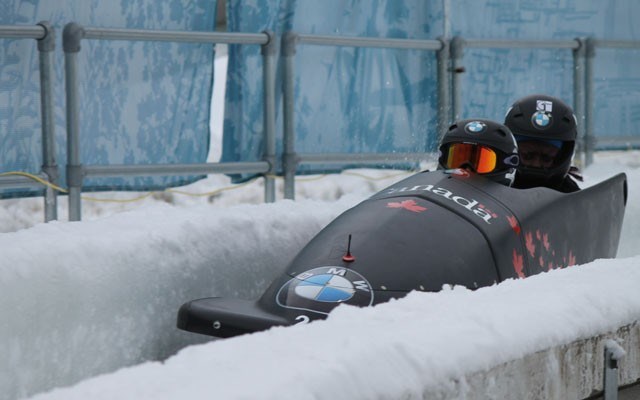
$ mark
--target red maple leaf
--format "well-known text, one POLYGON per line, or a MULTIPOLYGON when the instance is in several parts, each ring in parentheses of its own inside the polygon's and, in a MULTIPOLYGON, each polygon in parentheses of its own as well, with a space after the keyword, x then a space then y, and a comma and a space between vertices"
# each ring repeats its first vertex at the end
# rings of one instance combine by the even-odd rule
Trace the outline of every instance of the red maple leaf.
POLYGON ((525 278, 525 275, 523 271, 523 256, 517 253, 517 252, 514 248, 513 253, 513 263, 514 269, 519 278, 525 278))
POLYGON ((543 240, 543 244, 544 248, 548 251, 550 246, 550 244, 548 240, 548 234, 546 233, 542 235, 543 240))
POLYGON ((398 202, 391 202, 387 203, 387 207, 390 208, 403 208, 410 211, 419 213, 420 212, 427 210, 427 208, 417 205, 417 203, 413 200, 404 200, 406 201, 398 202))
POLYGON ((520 234, 521 230, 517 220, 516 220, 515 216, 507 216, 508 221, 513 230, 517 233, 515 234, 520 234))
POLYGON ((569 253, 569 259, 568 266, 574 266, 576 263, 576 259, 575 254, 574 256, 571 250, 569 253))
POLYGON ((526 247, 531 257, 534 257, 535 251, 535 247, 536 247, 533 241, 532 233, 530 232, 525 234, 526 247))

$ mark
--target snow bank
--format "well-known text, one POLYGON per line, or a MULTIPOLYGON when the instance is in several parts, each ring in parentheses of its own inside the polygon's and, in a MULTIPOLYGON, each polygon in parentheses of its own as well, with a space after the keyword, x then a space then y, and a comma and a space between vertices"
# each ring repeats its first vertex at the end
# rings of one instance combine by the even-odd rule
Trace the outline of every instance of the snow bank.
POLYGON ((246 205, 225 209, 206 207, 183 209, 157 205, 138 211, 80 223, 55 222, 16 232, 0 234, 0 305, 2 312, 0 331, 0 399, 11 399, 74 383, 85 378, 149 360, 164 359, 186 345, 205 341, 211 338, 177 330, 175 326, 177 312, 181 304, 195 298, 213 296, 256 298, 312 236, 341 212, 355 203, 356 199, 352 198, 329 204, 310 201, 285 201, 257 206, 246 205))
POLYGON ((78 399, 254 399, 409 399, 413 398, 466 399, 507 398, 538 399, 583 398, 601 385, 603 343, 617 337, 627 353, 621 364, 622 384, 639 378, 638 326, 629 322, 640 320, 640 293, 636 287, 640 279, 639 257, 615 261, 601 260, 582 266, 560 270, 473 291, 458 287, 437 293, 413 293, 405 298, 369 308, 340 306, 326 320, 188 347, 164 363, 152 362, 104 376, 89 379, 73 387, 37 396, 33 400, 78 399))
MULTIPOLYGON (((57 222, 10 233, 0 233, 0 355, 0 399, 13 399, 76 383, 83 379, 150 360, 163 360, 185 346, 211 340, 207 337, 179 331, 175 327, 176 310, 185 301, 212 295, 245 298, 257 297, 276 274, 314 233, 345 209, 401 177, 376 181, 345 174, 297 184, 299 198, 310 196, 329 201, 305 201, 236 206, 248 199, 260 202, 264 190, 256 185, 221 196, 208 206, 177 196, 173 207, 156 202, 139 206, 135 210, 105 217, 99 215, 107 209, 92 210, 91 219, 78 223, 57 222), (357 194, 334 202, 346 193, 357 194)), ((614 153, 585 171, 589 185, 621 171, 626 171, 629 178, 629 198, 618 256, 628 257, 640 254, 640 168, 640 152, 614 153)), ((315 342, 323 340, 342 346, 343 336, 349 335, 351 341, 368 340, 371 332, 405 330, 395 317, 382 317, 390 322, 372 326, 370 331, 351 333, 351 327, 331 329, 320 340, 312 330, 291 340, 315 346, 315 342)), ((452 385, 475 387, 475 379, 487 379, 486 386, 509 376, 509 370, 483 375, 483 370, 467 373, 466 365, 461 364, 463 376, 456 372, 452 385)), ((156 363, 159 379, 173 382, 178 387, 167 391, 167 396, 182 387, 181 379, 197 381, 203 377, 184 378, 185 372, 172 379, 174 371, 156 363)), ((340 370, 322 356, 300 352, 301 356, 315 360, 318 373, 327 375, 340 370)), ((238 366, 233 381, 259 379, 258 367, 238 366)), ((551 365, 562 365, 563 344, 557 346, 547 343, 551 365)), ((233 349, 237 357, 262 362, 268 354, 257 356, 240 346, 233 349)), ((474 332, 477 321, 484 318, 483 311, 468 321, 470 325, 454 323, 459 332, 474 332)), ((392 360, 388 369, 379 373, 396 376, 395 365, 414 360, 408 352, 405 361, 392 360)), ((606 269, 628 260, 610 260, 598 265, 606 269)), ((355 353, 350 366, 371 361, 355 353)), ((521 305, 521 297, 514 292, 505 302, 521 305)), ((138 393, 141 389, 134 381, 130 389, 121 388, 122 392, 138 393)), ((277 353, 295 352, 295 346, 272 350, 277 353)), ((499 371, 501 363, 493 359, 489 371, 499 371)), ((204 393, 211 393, 213 387, 197 383, 204 393)), ((423 312, 397 311, 415 318, 423 312)), ((410 351, 402 346, 382 352, 410 351)), ((281 374, 291 374, 291 368, 272 371, 281 374)), ((604 299, 614 285, 599 292, 604 299)), ((102 379, 91 379, 100 388, 102 379)), ((625 276, 613 276, 619 280, 632 279, 625 276)), ((112 397, 122 397, 122 393, 112 393, 112 397)), ((417 378, 416 387, 425 384, 417 378)), ((557 336, 552 325, 550 336, 557 336)), ((600 346, 599 338, 591 348, 600 346)), ((470 350, 480 358, 484 354, 470 350)), ((116 385, 125 385, 127 377, 116 385)), ((498 345, 504 337, 497 335, 498 345)), ((207 366, 214 374, 218 369, 207 366)), ((541 338, 549 334, 538 332, 541 338)), ((233 399, 238 393, 228 393, 233 399)))

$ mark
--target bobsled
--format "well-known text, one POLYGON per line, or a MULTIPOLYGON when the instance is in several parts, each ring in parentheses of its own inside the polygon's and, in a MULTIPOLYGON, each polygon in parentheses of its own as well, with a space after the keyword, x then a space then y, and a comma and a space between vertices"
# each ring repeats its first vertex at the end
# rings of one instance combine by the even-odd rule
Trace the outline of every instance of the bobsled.
POLYGON ((518 189, 507 187, 462 169, 421 172, 392 185, 343 213, 323 229, 304 247, 257 301, 214 297, 188 301, 179 309, 177 323, 179 329, 223 338, 325 318, 336 307, 342 304, 369 306, 402 297, 412 291, 437 292, 445 285, 462 285, 473 290, 511 279, 519 279, 547 271, 586 263, 599 258, 615 258, 619 241, 627 196, 626 175, 620 174, 574 193, 562 193, 546 188, 518 189))

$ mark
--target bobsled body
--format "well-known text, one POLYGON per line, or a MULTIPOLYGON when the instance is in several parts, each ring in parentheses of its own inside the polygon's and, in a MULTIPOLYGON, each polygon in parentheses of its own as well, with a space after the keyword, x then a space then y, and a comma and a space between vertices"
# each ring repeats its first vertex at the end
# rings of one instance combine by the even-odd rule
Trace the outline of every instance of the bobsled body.
POLYGON ((541 272, 615 256, 619 241, 627 193, 625 175, 621 174, 599 184, 574 193, 566 194, 545 188, 513 189, 461 170, 421 172, 385 189, 339 216, 307 244, 257 302, 236 299, 208 298, 195 300, 182 305, 178 315, 178 328, 222 338, 266 329, 278 325, 289 325, 326 317, 329 312, 340 304, 368 306, 404 296, 411 291, 440 291, 445 284, 462 285, 471 289, 487 286, 512 278, 524 278, 541 272))

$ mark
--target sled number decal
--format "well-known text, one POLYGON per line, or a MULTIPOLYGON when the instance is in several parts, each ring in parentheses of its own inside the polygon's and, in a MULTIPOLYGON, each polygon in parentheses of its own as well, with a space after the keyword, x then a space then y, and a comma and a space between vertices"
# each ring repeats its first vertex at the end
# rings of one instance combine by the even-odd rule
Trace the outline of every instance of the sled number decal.
POLYGON ((309 323, 310 319, 308 316, 304 315, 300 315, 295 318, 296 322, 297 321, 295 325, 300 324, 304 324, 309 323))

